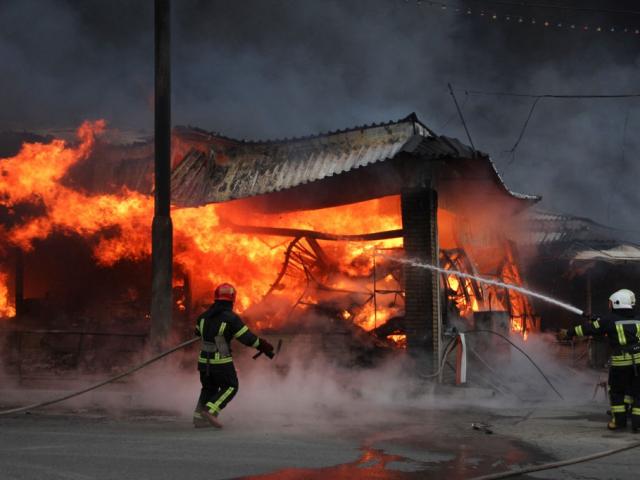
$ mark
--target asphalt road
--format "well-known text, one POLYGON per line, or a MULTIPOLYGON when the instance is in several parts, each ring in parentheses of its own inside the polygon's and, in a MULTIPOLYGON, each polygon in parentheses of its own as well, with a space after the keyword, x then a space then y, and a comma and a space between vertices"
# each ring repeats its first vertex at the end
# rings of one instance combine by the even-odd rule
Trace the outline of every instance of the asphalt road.
MULTIPOLYGON (((193 429, 190 417, 200 385, 194 371, 172 373, 162 365, 126 383, 114 384, 64 403, 28 414, 0 418, 0 480, 45 479, 152 479, 351 479, 460 479, 609 450, 640 439, 640 435, 607 432, 606 400, 603 393, 592 399, 597 373, 575 381, 576 374, 560 376, 566 400, 560 401, 543 383, 527 384, 514 396, 498 396, 492 391, 462 387, 421 385, 397 361, 377 370, 332 370, 322 361, 317 366, 291 367, 285 373, 268 362, 238 363, 241 385, 238 396, 221 415, 224 430, 193 429), (473 423, 487 425, 492 434, 471 428, 473 423)), ((640 477, 640 448, 592 462, 538 473, 523 478, 570 479, 634 479, 640 477)), ((0 409, 50 398, 64 390, 58 381, 44 386, 11 383, 0 380, 0 409)))
POLYGON ((464 478, 469 474, 489 471, 514 461, 539 459, 541 454, 515 441, 494 434, 487 444, 488 435, 474 431, 461 418, 448 426, 442 417, 416 411, 407 414, 404 423, 396 415, 391 423, 382 421, 367 425, 338 421, 333 428, 318 428, 315 421, 308 425, 278 424, 249 424, 231 419, 224 430, 193 429, 187 418, 140 412, 117 418, 84 411, 77 414, 30 414, 0 420, 0 461, 5 479, 119 479, 234 478, 278 472, 267 478, 312 478, 316 469, 325 478, 383 478, 402 478, 415 476, 415 472, 429 471, 436 475, 431 478, 464 478), (493 458, 498 449, 506 459, 493 458))
MULTIPOLYGON (((80 411, 46 411, 0 419, 0 465, 4 479, 196 479, 260 478, 269 479, 357 478, 399 479, 420 478, 447 479, 470 478, 482 474, 609 449, 640 438, 629 433, 611 434, 604 429, 604 413, 598 403, 581 406, 578 412, 556 407, 531 407, 519 413, 517 409, 498 412, 484 408, 450 409, 403 409, 373 421, 359 422, 338 415, 321 425, 315 417, 308 422, 289 423, 286 418, 266 419, 262 422, 236 415, 230 416, 224 430, 193 429, 187 417, 139 411, 121 412, 117 415, 84 409, 80 411), (471 428, 473 421, 490 425, 492 435, 471 428)), ((640 449, 593 462, 532 475, 536 478, 573 479, 586 478, 635 479, 640 468, 640 449)))

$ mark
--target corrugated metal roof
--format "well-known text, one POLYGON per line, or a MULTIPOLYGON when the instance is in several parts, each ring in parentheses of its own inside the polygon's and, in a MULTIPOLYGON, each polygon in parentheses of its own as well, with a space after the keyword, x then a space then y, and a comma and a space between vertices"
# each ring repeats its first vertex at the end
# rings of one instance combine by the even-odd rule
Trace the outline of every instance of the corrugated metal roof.
POLYGON ((565 242, 569 243, 574 242, 598 242, 607 243, 615 239, 613 233, 608 227, 599 224, 588 218, 574 216, 566 214, 555 213, 541 210, 534 210, 529 213, 531 231, 535 234, 538 244, 565 242))
POLYGON ((633 244, 625 239, 624 232, 598 223, 588 218, 561 213, 557 213, 536 209, 524 212, 526 218, 524 223, 527 233, 526 238, 520 238, 520 242, 546 247, 561 248, 571 252, 583 249, 605 249, 612 248, 626 242, 633 244))
POLYGON ((401 120, 378 125, 364 126, 320 135, 289 140, 256 142, 239 141, 193 129, 178 129, 176 133, 183 143, 196 145, 172 171, 172 202, 182 206, 194 206, 255 196, 285 190, 392 159, 402 152, 408 153, 426 160, 447 159, 476 159, 489 165, 498 186, 517 199, 535 201, 539 197, 517 194, 507 189, 488 156, 474 150, 455 139, 437 136, 425 126, 413 114, 401 120), (208 150, 203 148, 203 142, 208 146, 208 150))

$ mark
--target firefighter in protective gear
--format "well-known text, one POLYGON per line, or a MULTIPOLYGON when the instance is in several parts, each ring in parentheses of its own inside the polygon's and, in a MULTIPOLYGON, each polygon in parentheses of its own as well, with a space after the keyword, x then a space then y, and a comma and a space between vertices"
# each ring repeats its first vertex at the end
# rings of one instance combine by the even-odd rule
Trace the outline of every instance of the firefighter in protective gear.
POLYGON ((214 294, 214 303, 196 319, 196 334, 202 338, 201 349, 198 360, 198 367, 202 388, 194 415, 194 424, 196 428, 212 426, 218 428, 223 428, 218 419, 219 414, 238 392, 238 380, 232 357, 230 344, 232 339, 236 339, 245 345, 253 347, 271 357, 273 356, 273 347, 268 341, 258 338, 242 321, 238 315, 233 312, 233 307, 236 297, 236 290, 232 285, 225 283, 217 287, 214 294))
POLYGON ((592 336, 607 335, 612 351, 608 382, 612 419, 608 425, 609 429, 614 430, 626 428, 628 407, 624 404, 629 402, 629 392, 633 398, 633 403, 631 407, 631 416, 632 428, 634 432, 640 431, 640 321, 636 317, 634 310, 635 302, 635 294, 626 288, 615 292, 609 297, 609 304, 610 314, 601 318, 585 315, 590 319, 585 323, 560 332, 559 337, 570 339, 575 336, 592 336))

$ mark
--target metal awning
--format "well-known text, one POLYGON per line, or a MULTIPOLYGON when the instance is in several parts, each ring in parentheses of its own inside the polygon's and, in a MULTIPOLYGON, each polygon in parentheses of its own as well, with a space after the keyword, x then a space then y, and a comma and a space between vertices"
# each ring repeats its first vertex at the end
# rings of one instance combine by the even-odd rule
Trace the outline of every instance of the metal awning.
POLYGON ((485 190, 528 205, 537 201, 539 197, 514 193, 507 188, 487 155, 474 150, 455 139, 437 136, 412 114, 402 120, 377 125, 364 126, 308 137, 271 141, 249 142, 232 139, 197 129, 177 128, 175 132, 178 155, 172 175, 172 202, 178 206, 194 206, 269 195, 277 205, 272 210, 316 208, 400 193, 412 171, 428 162, 445 162, 458 179, 483 180, 485 190), (327 198, 327 189, 332 191, 333 198, 327 198))
POLYGON ((610 249, 602 250, 592 248, 583 250, 576 253, 572 260, 573 263, 596 262, 603 262, 611 264, 619 264, 640 262, 640 247, 635 245, 627 244, 623 244, 610 249))

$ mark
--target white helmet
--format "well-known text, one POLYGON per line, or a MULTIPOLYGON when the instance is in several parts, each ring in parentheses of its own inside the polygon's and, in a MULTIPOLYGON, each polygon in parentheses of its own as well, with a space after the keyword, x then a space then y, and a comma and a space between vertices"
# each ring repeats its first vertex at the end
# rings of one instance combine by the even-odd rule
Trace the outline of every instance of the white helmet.
POLYGON ((622 289, 615 292, 608 298, 611 303, 611 309, 632 309, 635 305, 636 302, 635 295, 631 290, 626 289, 622 289))

